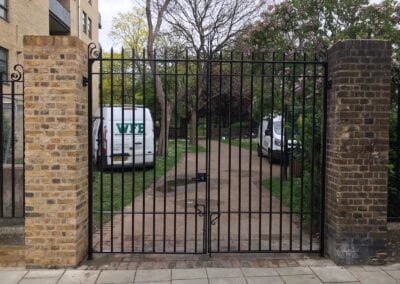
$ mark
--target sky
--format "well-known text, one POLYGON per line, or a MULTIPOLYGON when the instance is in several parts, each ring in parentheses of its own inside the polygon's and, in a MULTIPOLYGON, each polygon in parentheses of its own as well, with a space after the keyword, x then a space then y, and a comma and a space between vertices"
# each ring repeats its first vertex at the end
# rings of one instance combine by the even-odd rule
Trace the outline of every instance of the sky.
MULTIPOLYGON (((102 28, 100 31, 100 42, 102 46, 103 50, 109 50, 112 46, 116 47, 119 45, 114 45, 112 41, 109 39, 108 35, 111 29, 112 25, 112 17, 116 15, 119 12, 123 12, 128 11, 134 7, 134 0, 99 0, 99 8, 102 18, 102 28)), ((377 3, 383 0, 371 0, 370 3, 377 3)), ((143 0, 136 0, 139 1, 145 1, 143 0)))

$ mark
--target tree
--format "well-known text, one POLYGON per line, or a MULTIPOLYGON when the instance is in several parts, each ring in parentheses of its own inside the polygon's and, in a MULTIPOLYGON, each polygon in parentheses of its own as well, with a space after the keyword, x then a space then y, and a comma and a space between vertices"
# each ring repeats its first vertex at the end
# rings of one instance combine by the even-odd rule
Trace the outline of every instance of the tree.
POLYGON ((112 20, 112 26, 111 30, 109 34, 110 38, 116 43, 122 43, 123 46, 140 51, 145 47, 148 32, 145 17, 145 13, 144 9, 134 9, 133 11, 125 12, 121 12, 114 16, 112 20))
MULTIPOLYGON (((201 54, 206 58, 213 55, 217 55, 221 50, 232 42, 236 36, 245 30, 251 23, 258 13, 259 9, 263 4, 262 0, 257 3, 253 0, 225 0, 221 1, 215 0, 183 0, 179 1, 173 1, 167 10, 166 19, 171 26, 172 32, 174 34, 188 46, 195 51, 197 57, 201 54)), ((205 87, 207 78, 203 75, 200 79, 199 86, 191 99, 191 128, 190 140, 193 145, 195 142, 195 134, 197 118, 197 113, 203 109, 206 105, 205 87), (195 105, 197 101, 197 108, 195 105)), ((206 63, 200 65, 199 74, 207 74, 206 73, 206 63)))

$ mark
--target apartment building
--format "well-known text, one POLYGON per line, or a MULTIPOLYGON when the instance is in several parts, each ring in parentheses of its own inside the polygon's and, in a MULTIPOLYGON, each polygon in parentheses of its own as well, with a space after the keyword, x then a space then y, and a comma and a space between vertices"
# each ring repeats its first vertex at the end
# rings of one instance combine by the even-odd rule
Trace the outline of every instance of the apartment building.
POLYGON ((98 44, 98 31, 101 26, 100 19, 100 15, 98 11, 98 0, 0 0, 0 72, 5 76, 11 72, 10 68, 16 64, 22 64, 23 60, 23 35, 66 35, 77 36, 83 41, 87 43, 93 42, 98 44))

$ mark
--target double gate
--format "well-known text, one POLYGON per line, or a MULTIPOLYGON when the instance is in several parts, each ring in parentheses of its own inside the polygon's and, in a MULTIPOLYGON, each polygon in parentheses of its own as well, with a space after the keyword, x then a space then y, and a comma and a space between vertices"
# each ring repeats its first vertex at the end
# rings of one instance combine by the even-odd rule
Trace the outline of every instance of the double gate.
POLYGON ((320 54, 251 53, 221 52, 212 54, 190 51, 166 51, 161 54, 125 50, 105 52, 96 50, 94 45, 89 46, 89 105, 93 112, 89 112, 89 154, 91 159, 89 179, 90 197, 90 224, 89 233, 90 253, 189 254, 268 252, 323 252, 324 180, 326 121, 327 62, 320 54))

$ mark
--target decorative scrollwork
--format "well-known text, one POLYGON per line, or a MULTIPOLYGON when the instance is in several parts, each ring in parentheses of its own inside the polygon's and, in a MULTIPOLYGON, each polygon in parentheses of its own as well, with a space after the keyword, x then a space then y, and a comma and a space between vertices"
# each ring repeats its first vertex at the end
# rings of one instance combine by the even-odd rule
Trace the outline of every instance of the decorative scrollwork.
POLYGON ((316 58, 314 58, 320 62, 328 61, 327 60, 327 56, 328 54, 327 49, 323 48, 325 49, 320 49, 316 54, 316 58))
POLYGON ((11 80, 15 82, 22 82, 24 79, 24 70, 22 65, 20 64, 18 64, 14 66, 13 69, 14 70, 10 75, 11 80))
POLYGON ((216 225, 217 223, 218 218, 219 220, 220 214, 221 213, 212 213, 210 217, 210 221, 211 225, 216 225), (217 215, 214 217, 212 216, 217 215))
POLYGON ((90 43, 88 46, 88 58, 91 59, 98 59, 100 57, 100 53, 101 53, 98 49, 96 44, 94 43, 90 43))
POLYGON ((197 204, 193 207, 195 207, 196 213, 200 216, 204 216, 205 209, 205 205, 201 204, 197 204))

